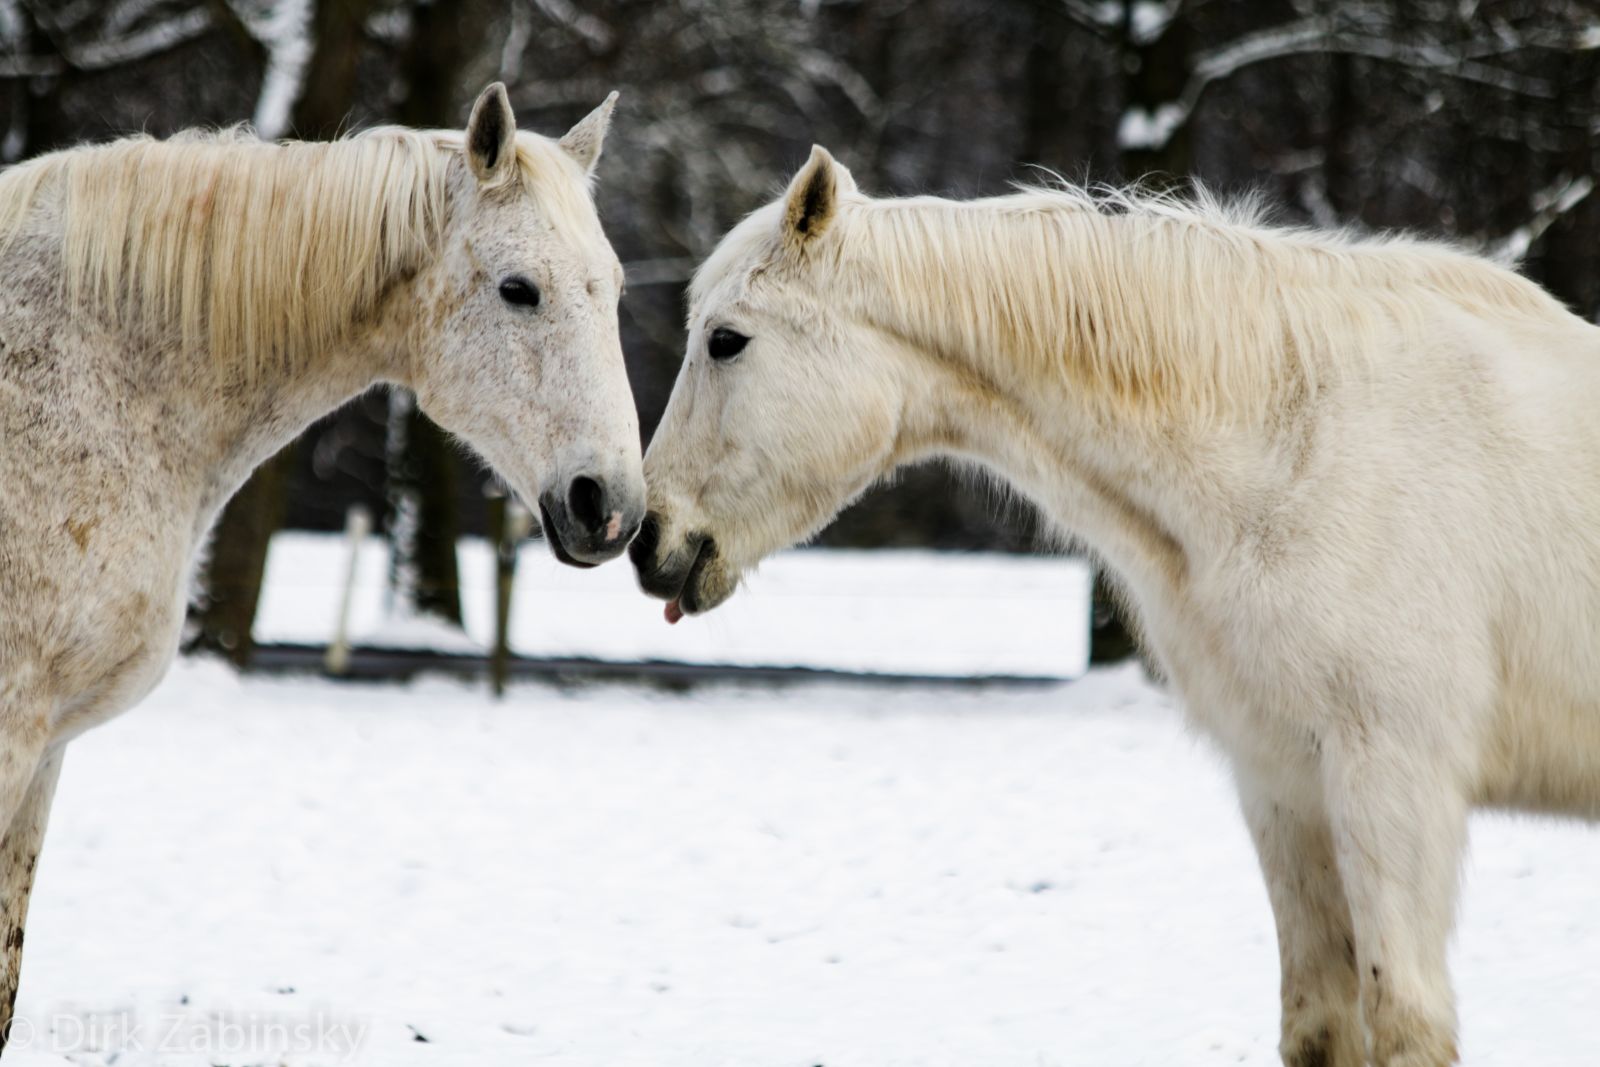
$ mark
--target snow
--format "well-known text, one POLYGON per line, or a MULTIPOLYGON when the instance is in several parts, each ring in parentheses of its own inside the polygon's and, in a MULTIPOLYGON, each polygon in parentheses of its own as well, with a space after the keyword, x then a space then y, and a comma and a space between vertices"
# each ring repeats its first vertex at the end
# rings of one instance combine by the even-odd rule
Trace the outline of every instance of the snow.
MULTIPOLYGON (((67 758, 33 904, 12 1067, 358 1063, 394 1067, 559 1063, 566 1067, 892 1067, 1276 1064, 1277 961, 1266 898, 1220 760, 1183 730, 1170 701, 1130 667, 1044 688, 712 687, 677 696, 643 689, 516 687, 497 705, 479 688, 434 679, 409 687, 358 687, 305 678, 238 678, 213 662, 181 662, 142 708, 76 741, 67 758)), ((1600 835, 1560 823, 1478 818, 1455 962, 1468 1064, 1591 1064, 1600 949, 1600 835)))
POLYGON ((1178 103, 1169 103, 1158 106, 1154 113, 1139 107, 1129 107, 1120 120, 1117 137, 1118 145, 1122 150, 1158 149, 1167 144, 1176 130, 1186 122, 1189 116, 1188 108, 1178 103))
POLYGON ((490 647, 442 618, 418 613, 410 609, 390 613, 381 618, 374 628, 357 635, 356 643, 365 647, 386 649, 427 650, 459 655, 485 655, 490 647))
POLYGON ((1138 0, 1132 6, 1129 12, 1129 23, 1132 39, 1142 45, 1148 45, 1158 40, 1171 23, 1176 13, 1176 6, 1165 2, 1153 2, 1153 0, 1138 0))
MULTIPOLYGON (((738 595, 716 611, 669 627, 662 621, 662 604, 641 594, 625 561, 583 572, 558 564, 542 542, 529 542, 520 551, 511 620, 511 648, 523 655, 771 666, 807 666, 840 670, 944 676, 993 675, 1070 679, 1087 668, 1090 571, 1081 559, 894 551, 863 552, 811 550, 781 553, 764 564, 738 595)), ((287 531, 273 540, 255 632, 257 641, 324 645, 331 639, 349 555, 343 538, 287 531)), ((440 647, 443 639, 391 620, 385 590, 388 552, 381 538, 368 538, 358 556, 350 622, 352 643, 383 647, 440 647)), ((458 547, 466 637, 448 642, 448 652, 487 648, 493 643, 493 559, 486 542, 467 540, 458 547)))
POLYGON ((268 60, 252 122, 259 135, 265 139, 276 139, 288 133, 294 100, 299 91, 305 66, 311 53, 309 0, 283 0, 269 10, 260 24, 252 28, 267 47, 268 60))
POLYGON ((1553 224, 1583 201, 1593 192, 1595 182, 1585 174, 1576 178, 1564 173, 1551 185, 1536 193, 1530 200, 1535 213, 1525 224, 1516 228, 1499 241, 1484 250, 1487 254, 1501 264, 1514 268, 1523 258, 1531 247, 1553 224))

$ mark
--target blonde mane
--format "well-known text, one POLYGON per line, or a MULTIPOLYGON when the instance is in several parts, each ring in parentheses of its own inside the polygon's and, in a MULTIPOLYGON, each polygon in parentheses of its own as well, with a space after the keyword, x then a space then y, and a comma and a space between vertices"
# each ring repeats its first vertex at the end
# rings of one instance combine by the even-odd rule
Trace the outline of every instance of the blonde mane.
MULTIPOLYGON (((331 142, 263 142, 246 128, 183 133, 165 141, 143 136, 51 153, 0 174, 0 238, 9 249, 40 207, 53 200, 61 217, 43 225, 60 240, 62 279, 68 306, 103 315, 108 322, 193 353, 208 352, 217 365, 252 381, 266 367, 292 369, 340 340, 352 325, 373 311, 392 281, 416 270, 437 251, 448 214, 448 166, 463 152, 460 132, 381 127, 331 142)), ((523 187, 551 203, 552 218, 582 218, 578 201, 587 199, 583 172, 552 143, 532 133, 517 134, 518 170, 523 187)))
MULTIPOLYGON (((1379 334, 1419 329, 1442 300, 1484 315, 1568 320, 1570 313, 1534 283, 1489 261, 1443 243, 1268 226, 1257 201, 1223 204, 1200 190, 1191 198, 1064 185, 978 200, 844 198, 836 224, 841 236, 815 253, 838 258, 813 271, 822 299, 843 300, 865 317, 932 350, 956 349, 1001 375, 1017 369, 1067 375, 1087 393, 1126 408, 1209 416, 1259 413, 1286 390, 1315 390, 1349 372, 1379 334)), ((777 236, 782 202, 766 207, 735 230, 706 264, 690 295, 696 301, 739 265, 783 255, 777 236)))
POLYGON ((1266 226, 1259 203, 1222 204, 1201 191, 1194 198, 1068 187, 1025 189, 1011 196, 964 203, 927 199, 869 202, 843 253, 870 256, 913 330, 929 337, 957 337, 970 354, 1007 354, 1040 370, 1064 370, 1079 384, 1125 407, 1209 416, 1258 412, 1285 389, 1313 391, 1352 370, 1352 355, 1373 352, 1372 340, 1385 332, 1419 330, 1438 301, 1513 317, 1568 317, 1566 309, 1525 277, 1450 246, 1398 237, 1359 238, 1346 231, 1323 232, 1266 226))

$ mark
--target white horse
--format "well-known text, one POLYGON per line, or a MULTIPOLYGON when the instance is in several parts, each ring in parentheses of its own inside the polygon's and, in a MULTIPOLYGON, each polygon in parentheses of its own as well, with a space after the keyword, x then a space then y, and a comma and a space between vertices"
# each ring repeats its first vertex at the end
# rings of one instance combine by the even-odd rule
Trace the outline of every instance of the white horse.
POLYGON ((413 387, 424 410, 483 454, 526 499, 539 501, 553 548, 568 562, 594 563, 619 555, 645 512, 637 421, 621 353, 616 309, 623 278, 588 191, 615 94, 558 141, 518 131, 502 85, 484 91, 463 134, 382 128, 332 143, 263 143, 243 131, 131 139, 44 156, 0 175, 0 794, 0 943, 0 1036, 11 1019, 29 890, 65 741, 139 701, 164 673, 176 650, 191 563, 217 511, 255 467, 316 418, 379 380, 413 387))
POLYGON ((1439 1067, 1456 1059, 1456 1022, 1446 963, 1469 807, 1481 805, 1600 817, 1600 334, 1524 278, 1444 245, 1266 229, 1247 212, 1131 195, 1040 189, 978 202, 867 199, 825 151, 816 148, 783 197, 737 225, 699 271, 692 286, 688 355, 645 464, 652 509, 631 552, 646 591, 669 600, 668 620, 716 607, 762 556, 809 535, 892 467, 936 453, 971 462, 1001 475, 1107 560, 1140 612, 1146 641, 1194 720, 1229 754, 1276 916, 1282 967, 1282 1058, 1293 1067, 1439 1067))

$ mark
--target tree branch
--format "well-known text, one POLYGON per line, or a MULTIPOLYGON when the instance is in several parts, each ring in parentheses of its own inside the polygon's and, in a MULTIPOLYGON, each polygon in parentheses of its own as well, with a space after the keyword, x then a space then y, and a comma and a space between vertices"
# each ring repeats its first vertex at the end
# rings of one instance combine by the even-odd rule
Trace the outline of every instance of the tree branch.
MULTIPOLYGON (((1486 85, 1511 93, 1551 100, 1556 94, 1554 87, 1544 79, 1524 75, 1469 58, 1476 46, 1472 41, 1450 48, 1431 41, 1402 42, 1370 33, 1342 29, 1329 17, 1311 17, 1245 36, 1198 57, 1180 97, 1148 112, 1136 109, 1124 114, 1118 140, 1123 148, 1160 148, 1194 113, 1207 88, 1246 67, 1266 61, 1308 54, 1340 54, 1355 55, 1486 85)), ((1587 42, 1590 36, 1582 34, 1573 40, 1587 42)))
POLYGON ((193 40, 215 27, 212 13, 202 7, 166 21, 121 37, 89 43, 80 47, 63 47, 61 57, 0 56, 0 78, 30 77, 57 74, 69 69, 84 71, 99 71, 151 57, 193 40))
POLYGON ((1587 175, 1575 177, 1564 173, 1548 186, 1534 194, 1530 199, 1535 213, 1528 221, 1498 241, 1485 247, 1486 254, 1497 262, 1509 266, 1516 264, 1555 222, 1578 206, 1594 191, 1595 181, 1587 175))

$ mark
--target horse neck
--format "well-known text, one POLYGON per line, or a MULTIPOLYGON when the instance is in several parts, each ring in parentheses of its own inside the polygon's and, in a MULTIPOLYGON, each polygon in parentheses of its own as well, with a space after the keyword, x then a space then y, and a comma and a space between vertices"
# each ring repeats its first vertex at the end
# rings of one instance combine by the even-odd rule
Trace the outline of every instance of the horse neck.
POLYGON ((939 455, 975 462, 994 473, 1041 509, 1056 527, 1082 539, 1121 573, 1140 596, 1171 598, 1178 596, 1190 566, 1192 549, 1184 535, 1192 521, 1178 514, 1177 499, 1133 493, 1125 477, 1109 471, 1072 428, 1087 412, 1071 402, 1042 391, 1031 398, 973 372, 970 365, 952 359, 950 353, 921 351, 913 356, 915 385, 907 390, 897 458, 904 462, 939 455))
POLYGON ((245 398, 223 398, 225 413, 239 429, 230 459, 250 471, 285 446, 314 422, 354 396, 381 382, 409 385, 409 294, 411 285, 400 284, 377 314, 353 325, 343 340, 293 367, 272 370, 245 398))
MULTIPOLYGON (((174 390, 187 401, 176 406, 187 411, 193 422, 186 433, 175 436, 169 447, 195 449, 197 454, 186 457, 203 480, 199 488, 202 519, 220 507, 256 468, 294 440, 308 425, 374 384, 384 381, 404 383, 408 379, 407 346, 406 285, 401 285, 377 314, 354 324, 338 343, 294 361, 293 365, 264 364, 252 370, 247 380, 240 372, 217 364, 208 352, 142 351, 168 366, 141 377, 150 387, 174 390)), ((130 343, 124 351, 137 359, 141 346, 130 343)))
MULTIPOLYGON (((995 307, 1007 305, 1006 285, 1037 286, 1035 279, 1018 279, 998 270, 966 286, 940 285, 941 309, 910 308, 901 300, 876 300, 861 312, 901 354, 906 403, 900 452, 905 460, 932 453, 972 459, 997 473, 1044 509, 1056 523, 1090 543, 1140 591, 1153 596, 1176 597, 1194 562, 1225 547, 1237 522, 1231 503, 1247 494, 1258 472, 1232 461, 1242 454, 1254 459, 1257 445, 1252 431, 1226 423, 1187 418, 1176 408, 1169 418, 1154 418, 1135 401, 1120 402, 1111 389, 1083 382, 1083 364, 1064 368, 1016 347, 1017 339, 1033 330, 1001 329, 992 337, 973 337, 971 322, 993 321, 995 307)), ((953 260, 949 247, 927 250, 931 278, 953 260)), ((898 263, 894 272, 915 277, 921 265, 898 263)), ((1144 291, 1132 286, 1126 299, 1139 300, 1144 291)), ((1011 270, 1039 269, 1038 265, 1019 262, 1011 270)), ((1007 218, 996 225, 1022 225, 1025 220, 1007 218)))

